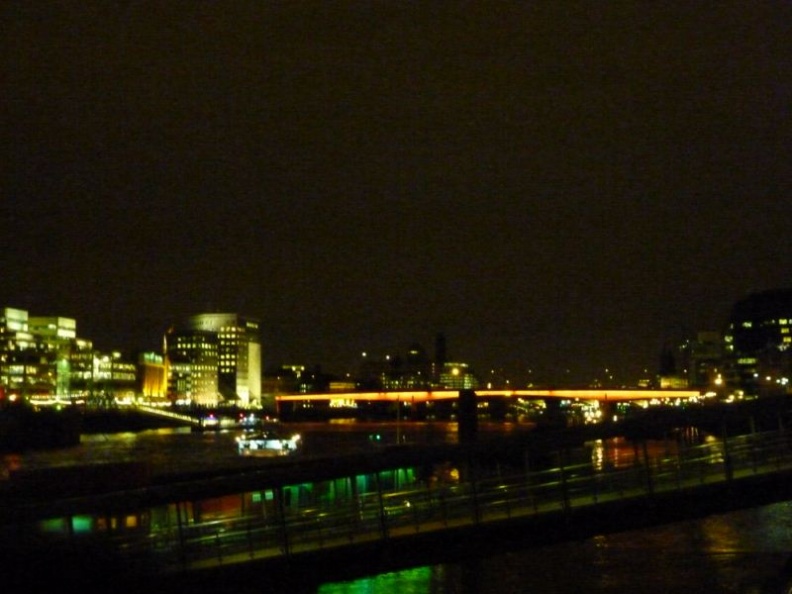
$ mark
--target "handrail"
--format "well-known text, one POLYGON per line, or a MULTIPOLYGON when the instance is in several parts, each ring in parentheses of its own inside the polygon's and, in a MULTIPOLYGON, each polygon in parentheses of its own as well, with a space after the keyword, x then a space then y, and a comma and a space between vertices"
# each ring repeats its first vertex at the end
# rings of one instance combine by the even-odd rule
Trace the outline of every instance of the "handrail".
MULTIPOLYGON (((423 483, 386 491, 378 484, 373 499, 356 494, 340 501, 291 510, 284 504, 285 491, 281 486, 271 490, 276 502, 274 517, 253 511, 232 517, 202 521, 188 518, 189 503, 174 502, 176 522, 150 521, 145 531, 109 531, 99 536, 132 570, 161 573, 268 558, 283 557, 321 549, 342 547, 354 543, 376 541, 520 518, 539 517, 616 501, 626 501, 695 489, 703 485, 724 484, 750 477, 792 469, 792 451, 788 434, 781 431, 735 437, 719 443, 687 448, 675 454, 653 459, 643 456, 632 467, 596 469, 590 464, 578 464, 503 476, 476 478, 453 485, 435 486, 423 483)), ((140 510, 141 516, 169 518, 172 512, 161 508, 140 510)), ((65 536, 73 547, 91 541, 71 531, 65 536)), ((96 514, 103 513, 100 498, 96 500, 96 514)), ((22 527, 14 526, 11 531, 19 539, 22 527)))

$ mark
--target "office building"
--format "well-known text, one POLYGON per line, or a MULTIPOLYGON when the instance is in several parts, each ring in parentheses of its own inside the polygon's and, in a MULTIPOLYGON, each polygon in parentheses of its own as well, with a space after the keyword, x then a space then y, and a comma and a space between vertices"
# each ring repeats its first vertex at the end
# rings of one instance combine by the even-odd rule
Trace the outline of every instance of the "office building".
POLYGON ((739 301, 733 306, 724 337, 726 374, 728 383, 750 395, 789 393, 789 379, 792 374, 792 349, 792 289, 777 289, 751 294, 739 301))
POLYGON ((170 400, 184 404, 195 404, 200 406, 213 407, 218 405, 220 396, 218 384, 219 370, 218 337, 216 333, 202 330, 182 329, 170 329, 166 336, 165 343, 165 367, 167 375, 167 390, 170 400))
POLYGON ((470 369, 468 364, 463 362, 445 362, 440 373, 440 384, 442 388, 462 390, 479 388, 479 381, 475 375, 470 369))
POLYGON ((76 323, 75 319, 53 316, 30 316, 25 309, 5 308, 0 311, 0 386, 7 398, 34 401, 45 401, 53 399, 69 400, 74 397, 73 377, 81 371, 82 352, 76 336, 76 323))
POLYGON ((93 359, 94 366, 93 373, 93 385, 91 400, 96 404, 103 404, 109 406, 132 403, 136 397, 138 382, 138 370, 136 361, 120 351, 113 351, 105 353, 95 352, 93 359))
POLYGON ((191 316, 186 323, 186 330, 208 332, 217 336, 218 374, 218 390, 223 402, 244 407, 261 405, 262 360, 259 322, 252 318, 233 313, 207 313, 191 316))

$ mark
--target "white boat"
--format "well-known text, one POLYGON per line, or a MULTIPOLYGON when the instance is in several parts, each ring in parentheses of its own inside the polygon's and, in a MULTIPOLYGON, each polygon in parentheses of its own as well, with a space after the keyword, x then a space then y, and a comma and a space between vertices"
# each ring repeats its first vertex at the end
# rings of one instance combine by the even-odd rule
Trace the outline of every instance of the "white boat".
POLYGON ((254 431, 246 432, 236 438, 238 454, 248 456, 283 456, 293 454, 298 450, 301 438, 299 434, 294 433, 287 436, 278 428, 262 428, 264 429, 254 431))

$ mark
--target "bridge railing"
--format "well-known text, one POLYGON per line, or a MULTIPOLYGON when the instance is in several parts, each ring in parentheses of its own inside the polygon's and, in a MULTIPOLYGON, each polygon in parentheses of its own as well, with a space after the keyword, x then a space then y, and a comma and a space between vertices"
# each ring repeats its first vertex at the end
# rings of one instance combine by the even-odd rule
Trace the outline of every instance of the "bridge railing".
MULTIPOLYGON (((395 538, 418 533, 564 511, 608 502, 649 496, 664 492, 689 490, 705 484, 725 483, 745 477, 792 468, 792 452, 789 435, 782 431, 737 437, 700 446, 685 448, 674 454, 656 458, 642 457, 631 467, 598 469, 589 464, 565 465, 545 470, 468 481, 441 486, 424 483, 389 491, 378 488, 376 492, 334 501, 287 509, 278 493, 277 513, 264 516, 254 510, 231 517, 203 521, 185 512, 186 503, 175 503, 175 514, 163 514, 161 510, 144 510, 143 516, 177 518, 168 522, 150 522, 146 530, 95 534, 131 569, 140 572, 156 573, 272 557, 283 557, 320 549, 395 538)), ((90 535, 83 537, 72 532, 67 537, 72 547, 91 542, 90 535)))

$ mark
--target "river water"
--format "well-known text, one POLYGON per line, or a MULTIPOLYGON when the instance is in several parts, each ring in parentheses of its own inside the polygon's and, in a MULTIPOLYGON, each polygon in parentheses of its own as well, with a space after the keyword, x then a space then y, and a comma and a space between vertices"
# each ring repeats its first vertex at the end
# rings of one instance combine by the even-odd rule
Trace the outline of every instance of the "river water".
POLYGON ((627 532, 530 550, 518 551, 461 563, 451 563, 417 568, 341 583, 323 584, 317 594, 362 594, 394 592, 406 594, 496 594, 515 593, 548 594, 683 594, 706 593, 776 594, 790 592, 785 567, 792 551, 792 501, 649 529, 627 532))
MULTIPOLYGON (((314 594, 506 594, 510 593, 589 594, 649 594, 694 593, 789 594, 785 567, 792 554, 792 501, 648 529, 600 536, 586 540, 478 558, 474 561, 425 566, 345 582, 321 584, 314 594)), ((0 476, 7 476, 15 470, 124 461, 147 462, 155 474, 242 467, 259 462, 237 456, 232 432, 192 433, 188 430, 170 429, 138 432, 82 436, 80 445, 69 449, 0 455, 0 476)), ((332 450, 343 451, 369 447, 378 434, 384 440, 407 439, 442 442, 454 440, 455 428, 449 424, 420 429, 379 425, 329 428, 325 425, 301 425, 306 455, 332 450)), ((629 460, 633 450, 629 444, 616 442, 592 447, 592 463, 597 464, 604 454, 612 461, 629 460)), ((229 585, 226 594, 265 593, 251 584, 229 585)))

